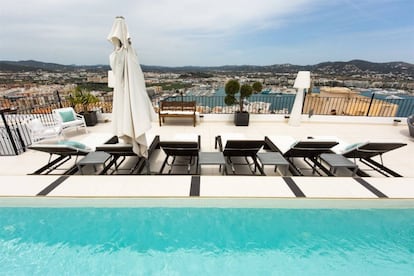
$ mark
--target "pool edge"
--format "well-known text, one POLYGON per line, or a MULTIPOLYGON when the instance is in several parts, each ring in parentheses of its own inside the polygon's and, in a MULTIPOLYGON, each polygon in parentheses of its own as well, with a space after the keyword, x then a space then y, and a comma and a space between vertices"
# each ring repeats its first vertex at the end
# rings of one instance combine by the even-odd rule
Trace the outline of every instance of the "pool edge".
POLYGON ((379 209, 391 209, 414 208, 414 199, 370 199, 338 198, 334 199, 330 198, 254 198, 232 197, 206 197, 200 198, 178 197, 150 197, 146 198, 142 197, 40 197, 0 197, 0 208, 11 207, 56 208, 79 208, 83 207, 100 208, 141 208, 145 207, 152 208, 158 207, 179 208, 263 208, 312 209, 320 209, 324 208, 335 209, 368 209, 372 208, 379 209))

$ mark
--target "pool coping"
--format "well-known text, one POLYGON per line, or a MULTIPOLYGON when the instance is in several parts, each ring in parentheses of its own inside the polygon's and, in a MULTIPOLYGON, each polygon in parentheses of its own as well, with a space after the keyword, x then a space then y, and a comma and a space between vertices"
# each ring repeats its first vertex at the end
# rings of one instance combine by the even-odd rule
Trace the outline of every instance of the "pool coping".
POLYGON ((45 208, 164 208, 264 208, 293 209, 414 209, 414 199, 365 199, 343 198, 332 199, 324 198, 246 198, 236 197, 228 198, 211 197, 201 198, 179 197, 174 198, 170 197, 149 197, 145 198, 139 197, 46 197, 0 197, 0 208, 12 207, 45 208))

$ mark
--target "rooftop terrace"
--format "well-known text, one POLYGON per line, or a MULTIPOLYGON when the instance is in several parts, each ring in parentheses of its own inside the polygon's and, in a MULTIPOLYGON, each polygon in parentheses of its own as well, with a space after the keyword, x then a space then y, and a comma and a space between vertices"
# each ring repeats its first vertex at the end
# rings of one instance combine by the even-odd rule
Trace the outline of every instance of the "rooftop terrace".
MULTIPOLYGON (((170 140, 176 133, 201 135, 201 151, 217 151, 214 144, 216 135, 233 134, 241 134, 250 139, 262 139, 266 136, 291 136, 298 140, 319 136, 336 136, 341 140, 350 143, 369 141, 374 142, 405 142, 407 146, 383 154, 384 164, 402 175, 402 178, 388 178, 372 170, 360 163, 357 164, 372 177, 363 178, 346 176, 332 177, 314 176, 310 170, 306 170, 305 176, 293 176, 287 175, 282 177, 269 166, 265 170, 267 176, 221 175, 216 165, 203 168, 201 176, 195 175, 181 175, 167 176, 163 175, 83 176, 78 175, 61 177, 57 175, 43 176, 29 175, 46 163, 49 157, 47 153, 31 150, 17 156, 0 157, 0 194, 4 203, 15 197, 38 197, 101 198, 178 199, 200 197, 206 199, 228 198, 239 199, 285 199, 293 198, 334 199, 369 199, 386 197, 396 199, 409 199, 409 204, 413 204, 414 196, 414 139, 410 137, 405 120, 397 124, 393 123, 393 118, 382 118, 323 116, 303 117, 300 126, 290 126, 282 115, 252 115, 249 127, 236 127, 231 120, 232 115, 205 115, 194 128, 190 120, 170 119, 161 128, 155 121, 148 136, 159 135, 161 141, 170 140)), ((66 138, 79 141, 95 133, 109 133, 111 128, 110 123, 100 123, 94 127, 90 127, 87 135, 83 131, 66 133, 66 138)), ((152 173, 158 172, 165 156, 162 150, 156 150, 150 159, 150 168, 152 173)))

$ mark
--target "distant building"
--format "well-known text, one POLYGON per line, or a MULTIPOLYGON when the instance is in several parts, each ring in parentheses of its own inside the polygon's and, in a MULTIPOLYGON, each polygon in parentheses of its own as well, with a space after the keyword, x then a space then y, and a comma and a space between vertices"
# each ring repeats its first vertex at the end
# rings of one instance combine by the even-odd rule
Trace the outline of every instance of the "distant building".
POLYGON ((369 98, 361 95, 357 92, 351 90, 351 89, 343 87, 320 87, 320 94, 307 94, 303 108, 303 112, 307 114, 324 115, 340 115, 363 116, 387 116, 393 116, 397 115, 398 105, 382 100, 369 98))
POLYGON ((360 94, 358 93, 360 92, 353 91, 350 89, 346 87, 320 87, 320 96, 323 97, 348 97, 346 98, 354 97, 360 94))

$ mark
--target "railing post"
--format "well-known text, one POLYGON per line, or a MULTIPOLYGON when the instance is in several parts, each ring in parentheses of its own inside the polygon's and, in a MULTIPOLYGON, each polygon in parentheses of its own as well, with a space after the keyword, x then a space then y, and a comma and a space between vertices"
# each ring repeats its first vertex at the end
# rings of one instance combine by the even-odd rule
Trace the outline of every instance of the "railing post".
POLYGON ((5 117, 5 112, 8 112, 12 109, 8 108, 5 108, 7 109, 0 109, 0 113, 8 135, 12 145, 14 151, 17 156, 18 154, 18 150, 16 145, 12 134, 9 126, 5 117))
POLYGON ((369 116, 369 113, 375 96, 375 93, 372 93, 371 98, 367 112, 366 116, 369 116))
POLYGON ((54 93, 57 98, 57 100, 59 104, 59 108, 62 108, 63 106, 61 100, 60 95, 58 90, 57 89, 54 93))
POLYGON ((23 139, 22 135, 20 131, 19 127, 16 127, 16 133, 18 138, 21 145, 21 150, 22 148, 23 152, 26 152, 26 146, 27 146, 23 139))

